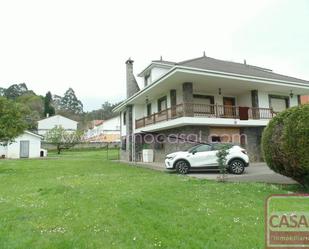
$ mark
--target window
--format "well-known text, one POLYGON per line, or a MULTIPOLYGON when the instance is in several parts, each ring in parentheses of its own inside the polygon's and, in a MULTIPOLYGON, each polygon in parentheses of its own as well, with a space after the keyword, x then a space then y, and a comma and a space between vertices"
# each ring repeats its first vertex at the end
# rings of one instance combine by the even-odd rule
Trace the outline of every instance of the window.
POLYGON ((124 112, 123 115, 123 125, 126 125, 126 112, 124 112))
POLYGON ((147 103, 147 116, 150 116, 152 113, 152 107, 150 102, 148 105, 147 103))
POLYGON ((194 102, 195 103, 206 104, 210 104, 208 105, 214 104, 214 96, 207 95, 193 94, 194 102))
POLYGON ((167 97, 165 96, 159 99, 158 100, 158 110, 159 112, 164 110, 167 109, 167 97))
POLYGON ((194 113, 197 114, 213 114, 214 112, 214 96, 206 95, 194 94, 193 96, 194 100, 194 104, 197 104, 195 105, 194 106, 194 113))
POLYGON ((283 111, 289 107, 289 98, 288 96, 270 95, 269 96, 269 102, 270 108, 272 108, 274 112, 279 112, 283 111))
POLYGON ((211 146, 208 144, 201 144, 203 145, 199 145, 195 146, 189 150, 189 153, 204 152, 210 151, 211 150, 211 146))
POLYGON ((221 142, 221 137, 219 136, 213 136, 211 137, 212 141, 213 142, 221 142))

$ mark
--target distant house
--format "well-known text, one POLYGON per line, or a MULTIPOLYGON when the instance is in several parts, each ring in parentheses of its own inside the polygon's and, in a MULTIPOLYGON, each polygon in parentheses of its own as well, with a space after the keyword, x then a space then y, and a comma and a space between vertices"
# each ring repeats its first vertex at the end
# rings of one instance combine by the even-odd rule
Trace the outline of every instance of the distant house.
POLYGON ((14 142, 6 146, 0 146, 0 156, 2 157, 14 159, 23 158, 36 158, 42 156, 41 151, 41 144, 42 136, 39 135, 28 131, 25 131, 22 135, 18 136, 14 141, 14 142))
POLYGON ((93 129, 93 128, 102 124, 104 120, 92 120, 89 125, 88 128, 93 129))
POLYGON ((309 96, 301 96, 301 102, 302 104, 306 104, 309 103, 309 96))
POLYGON ((120 140, 120 117, 118 116, 103 121, 100 125, 98 125, 93 128, 86 131, 84 138, 85 141, 90 142, 119 142, 120 140))
POLYGON ((67 131, 71 131, 73 132, 77 130, 77 126, 78 122, 62 116, 60 115, 56 115, 54 116, 48 117, 39 121, 38 122, 38 134, 45 136, 46 133, 50 130, 56 127, 61 127, 67 131))

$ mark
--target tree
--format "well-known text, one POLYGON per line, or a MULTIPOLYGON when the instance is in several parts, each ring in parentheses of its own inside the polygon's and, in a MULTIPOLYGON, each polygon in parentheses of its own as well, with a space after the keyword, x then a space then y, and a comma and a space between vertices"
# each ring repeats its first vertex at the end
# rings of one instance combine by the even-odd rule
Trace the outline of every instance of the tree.
POLYGON ((262 141, 263 150, 266 162, 269 167, 276 172, 292 178, 301 184, 308 187, 309 185, 309 155, 308 151, 309 145, 309 104, 296 107, 294 107, 278 114, 271 120, 263 132, 262 141))
POLYGON ((81 101, 77 98, 73 89, 71 88, 69 88, 65 93, 63 97, 61 98, 60 107, 62 110, 73 113, 74 114, 82 114, 83 112, 83 105, 81 101))
POLYGON ((0 143, 2 144, 6 144, 11 142, 27 128, 27 124, 25 118, 25 111, 21 105, 13 101, 7 99, 3 97, 0 97, 0 143))
POLYGON ((43 116, 44 107, 43 102, 43 98, 42 96, 38 96, 30 91, 16 98, 16 102, 17 102, 23 105, 24 109, 27 111, 26 120, 28 124, 28 128, 31 130, 36 130, 37 128, 37 121, 41 119, 43 116))
POLYGON ((221 176, 219 178, 220 181, 224 182, 226 179, 226 174, 227 168, 226 170, 227 164, 227 156, 229 153, 229 146, 222 144, 222 145, 218 151, 216 155, 217 157, 217 161, 218 163, 221 176))
MULTIPOLYGON (((8 98, 8 99, 12 99, 14 100, 18 97, 28 92, 30 92, 29 91, 25 83, 20 83, 22 84, 14 84, 12 85, 4 91, 4 96, 8 98)), ((32 90, 31 92, 33 93, 32 90)))
POLYGON ((47 142, 56 146, 58 154, 60 154, 62 150, 71 148, 81 141, 82 134, 83 133, 79 131, 73 132, 69 132, 64 129, 65 128, 59 127, 55 127, 46 133, 45 138, 46 142, 47 142))
POLYGON ((0 97, 5 95, 5 93, 6 89, 1 87, 0 88, 0 97))
POLYGON ((47 115, 51 116, 55 114, 55 108, 53 106, 53 100, 52 95, 50 91, 48 91, 45 96, 44 101, 44 116, 48 116, 47 115))

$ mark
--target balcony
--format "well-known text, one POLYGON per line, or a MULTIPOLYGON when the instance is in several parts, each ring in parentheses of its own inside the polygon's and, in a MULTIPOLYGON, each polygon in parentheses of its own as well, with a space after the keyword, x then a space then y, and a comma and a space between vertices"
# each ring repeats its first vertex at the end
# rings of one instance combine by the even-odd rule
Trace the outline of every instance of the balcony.
POLYGON ((182 117, 193 117, 216 118, 224 118, 246 120, 252 119, 255 120, 268 120, 275 116, 276 114, 272 109, 268 108, 245 107, 233 106, 228 106, 213 104, 182 103, 175 106, 142 118, 135 121, 135 128, 138 129, 143 127, 161 122, 170 120, 182 117))

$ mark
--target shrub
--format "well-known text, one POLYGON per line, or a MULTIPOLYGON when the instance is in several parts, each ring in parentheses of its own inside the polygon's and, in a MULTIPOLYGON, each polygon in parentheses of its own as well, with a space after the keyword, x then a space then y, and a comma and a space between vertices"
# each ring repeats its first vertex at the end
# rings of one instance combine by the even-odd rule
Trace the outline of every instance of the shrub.
POLYGON ((301 184, 308 187, 309 185, 309 104, 296 107, 294 107, 280 113, 270 121, 268 125, 264 130, 262 138, 262 143, 265 160, 270 168, 276 172, 292 178, 301 184))

